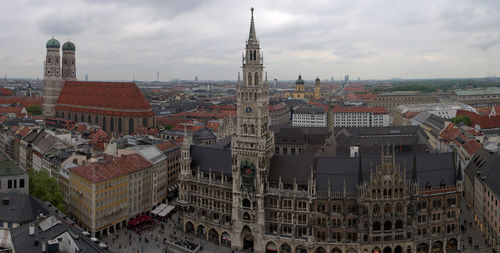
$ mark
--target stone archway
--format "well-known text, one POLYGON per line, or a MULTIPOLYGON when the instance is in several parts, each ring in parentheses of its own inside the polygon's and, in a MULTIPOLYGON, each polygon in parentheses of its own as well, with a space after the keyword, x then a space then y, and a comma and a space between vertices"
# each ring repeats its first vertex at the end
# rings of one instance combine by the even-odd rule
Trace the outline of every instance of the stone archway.
POLYGON ((403 253, 403 250, 401 246, 399 245, 397 245, 394 250, 394 253, 403 253))
POLYGON ((221 244, 229 247, 231 246, 231 237, 229 233, 227 232, 222 232, 221 237, 221 244))
POLYGON ((206 231, 204 226, 202 225, 198 225, 197 229, 196 230, 196 234, 199 235, 205 236, 206 235, 206 231))
POLYGON ((270 241, 266 244, 265 252, 268 253, 273 253, 278 252, 278 248, 276 244, 274 242, 270 241))
POLYGON ((381 251, 379 247, 375 247, 374 249, 373 247, 372 253, 381 253, 381 251))
POLYGON ((280 253, 292 253, 292 250, 289 244, 285 243, 283 243, 280 247, 280 253))
POLYGON ((332 249, 331 253, 342 253, 341 249, 337 247, 336 247, 332 249))
POLYGON ((193 233, 195 232, 194 228, 194 224, 192 222, 188 221, 187 221, 185 225, 185 232, 188 233, 193 233))
POLYGON ((219 243, 219 233, 213 228, 211 228, 208 233, 208 238, 211 242, 212 241, 218 245, 219 243))
POLYGON ((443 244, 442 242, 438 240, 439 241, 435 241, 432 245, 432 253, 443 253, 443 244))
POLYGON ((392 253, 392 249, 389 247, 385 247, 383 251, 383 253, 392 253))
POLYGON ((243 249, 249 250, 253 251, 254 245, 254 238, 251 232, 251 230, 248 226, 244 226, 241 233, 241 237, 243 242, 243 249))
POLYGON ((351 248, 348 249, 347 253, 357 253, 357 250, 356 249, 351 247, 351 248))
POLYGON ((308 252, 307 248, 301 245, 297 245, 299 246, 296 246, 296 248, 295 252, 298 253, 308 253, 308 252))
POLYGON ((428 253, 429 246, 426 243, 422 243, 418 245, 417 248, 417 253, 428 253))
POLYGON ((453 238, 452 238, 448 240, 446 246, 446 251, 449 252, 454 252, 452 251, 456 252, 458 247, 458 243, 457 239, 453 238))
POLYGON ((320 246, 321 247, 316 248, 315 253, 326 253, 326 250, 324 248, 320 246))

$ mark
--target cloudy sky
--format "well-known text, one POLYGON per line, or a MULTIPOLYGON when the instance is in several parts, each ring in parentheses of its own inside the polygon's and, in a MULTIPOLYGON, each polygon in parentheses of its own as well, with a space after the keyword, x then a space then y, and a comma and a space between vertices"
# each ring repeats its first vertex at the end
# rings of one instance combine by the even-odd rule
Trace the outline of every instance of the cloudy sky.
POLYGON ((306 80, 317 77, 341 79, 346 74, 364 79, 462 77, 481 77, 500 74, 500 1, 488 0, 413 0, 375 1, 291 0, 281 1, 189 0, 18 0, 2 2, 0 13, 0 76, 34 78, 41 77, 46 41, 53 36, 62 43, 69 39, 77 45, 77 76, 81 81, 87 73, 90 80, 131 80, 135 74, 136 80, 156 80, 156 70, 160 69, 160 80, 181 79, 192 79, 197 75, 200 80, 215 79, 235 79, 241 66, 241 54, 248 34, 251 6, 255 8, 256 31, 264 54, 264 61, 269 77, 284 80, 295 79, 300 72, 306 80))

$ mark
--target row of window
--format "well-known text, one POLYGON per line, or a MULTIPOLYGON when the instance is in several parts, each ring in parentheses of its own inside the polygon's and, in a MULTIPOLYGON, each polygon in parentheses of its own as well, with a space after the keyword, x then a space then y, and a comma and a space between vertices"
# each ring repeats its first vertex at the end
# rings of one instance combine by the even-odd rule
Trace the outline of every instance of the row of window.
POLYGON ((23 179, 8 179, 7 181, 7 185, 2 185, 2 182, 6 182, 1 180, 0 181, 0 190, 1 190, 6 187, 6 189, 21 189, 25 188, 25 179, 21 178, 23 179))

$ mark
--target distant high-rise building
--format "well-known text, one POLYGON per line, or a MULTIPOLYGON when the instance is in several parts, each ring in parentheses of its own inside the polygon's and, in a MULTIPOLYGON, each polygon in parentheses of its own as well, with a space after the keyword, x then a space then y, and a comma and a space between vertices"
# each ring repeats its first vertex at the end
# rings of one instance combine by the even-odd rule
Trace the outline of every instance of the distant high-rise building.
POLYGON ((198 76, 195 76, 194 81, 197 82, 198 82, 198 76))
POLYGON ((345 81, 349 81, 349 75, 347 75, 349 74, 345 75, 345 81))
POLYGON ((332 75, 331 79, 332 83, 334 81, 334 77, 332 75))
POLYGON ((159 81, 159 69, 157 69, 157 81, 159 81))
POLYGON ((85 81, 88 81, 88 74, 86 74, 85 77, 85 81))

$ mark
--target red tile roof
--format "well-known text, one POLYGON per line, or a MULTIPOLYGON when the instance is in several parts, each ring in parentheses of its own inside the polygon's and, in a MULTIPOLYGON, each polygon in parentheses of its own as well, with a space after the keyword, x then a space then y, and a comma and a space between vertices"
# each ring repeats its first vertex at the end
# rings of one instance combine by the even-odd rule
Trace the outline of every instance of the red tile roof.
POLYGON ((482 128, 480 129, 485 129, 500 128, 500 115, 496 116, 491 116, 468 111, 462 110, 457 110, 457 115, 455 116, 466 116, 470 118, 471 120, 472 126, 478 125, 482 128))
POLYGON ((192 123, 192 120, 190 120, 183 118, 174 117, 168 116, 163 116, 165 117, 160 117, 156 118, 157 125, 160 126, 172 126, 174 127, 182 123, 192 123))
POLYGON ((155 145, 159 150, 163 152, 170 149, 174 147, 178 147, 179 145, 175 142, 169 140, 164 142, 155 144, 155 145))
POLYGON ((57 102, 54 110, 65 111, 75 111, 99 114, 140 117, 145 116, 153 116, 154 114, 151 106, 135 83, 115 82, 92 82, 66 81, 57 102))
POLYGON ((284 107, 285 106, 281 103, 276 103, 278 104, 269 105, 269 110, 270 112, 274 112, 282 110, 284 107))
POLYGON ((483 145, 474 140, 470 140, 464 144, 463 147, 470 155, 471 155, 475 154, 481 147, 483 145))
POLYGON ((173 128, 173 130, 182 131, 184 131, 184 129, 189 132, 195 132, 201 129, 205 128, 205 126, 201 126, 190 124, 180 124, 173 128))
POLYGON ((23 111, 24 107, 15 106, 17 107, 0 107, 0 114, 15 114, 17 118, 20 118, 28 116, 28 113, 22 113, 22 109, 23 111))
POLYGON ((43 105, 43 101, 42 97, 0 97, 0 104, 9 104, 18 103, 25 107, 26 107, 33 104, 41 106, 43 105))
POLYGON ((114 157, 110 159, 81 166, 70 168, 70 172, 74 173, 82 177, 88 181, 93 182, 97 182, 128 174, 131 173, 148 168, 153 165, 139 154, 131 154, 129 155, 123 155, 120 157, 114 157))
POLYGON ((13 96, 13 93, 11 89, 5 88, 0 88, 0 95, 3 96, 13 96))
POLYGON ((335 107, 334 109, 334 113, 367 113, 365 112, 376 114, 388 114, 387 110, 383 107, 335 107))
POLYGON ((357 94, 351 93, 346 96, 346 98, 349 100, 362 100, 366 101, 371 100, 375 100, 377 99, 377 95, 375 94, 357 94))
POLYGON ((133 134, 131 135, 147 136, 151 135, 152 136, 158 137, 159 131, 157 128, 149 128, 144 126, 135 130, 133 134))

